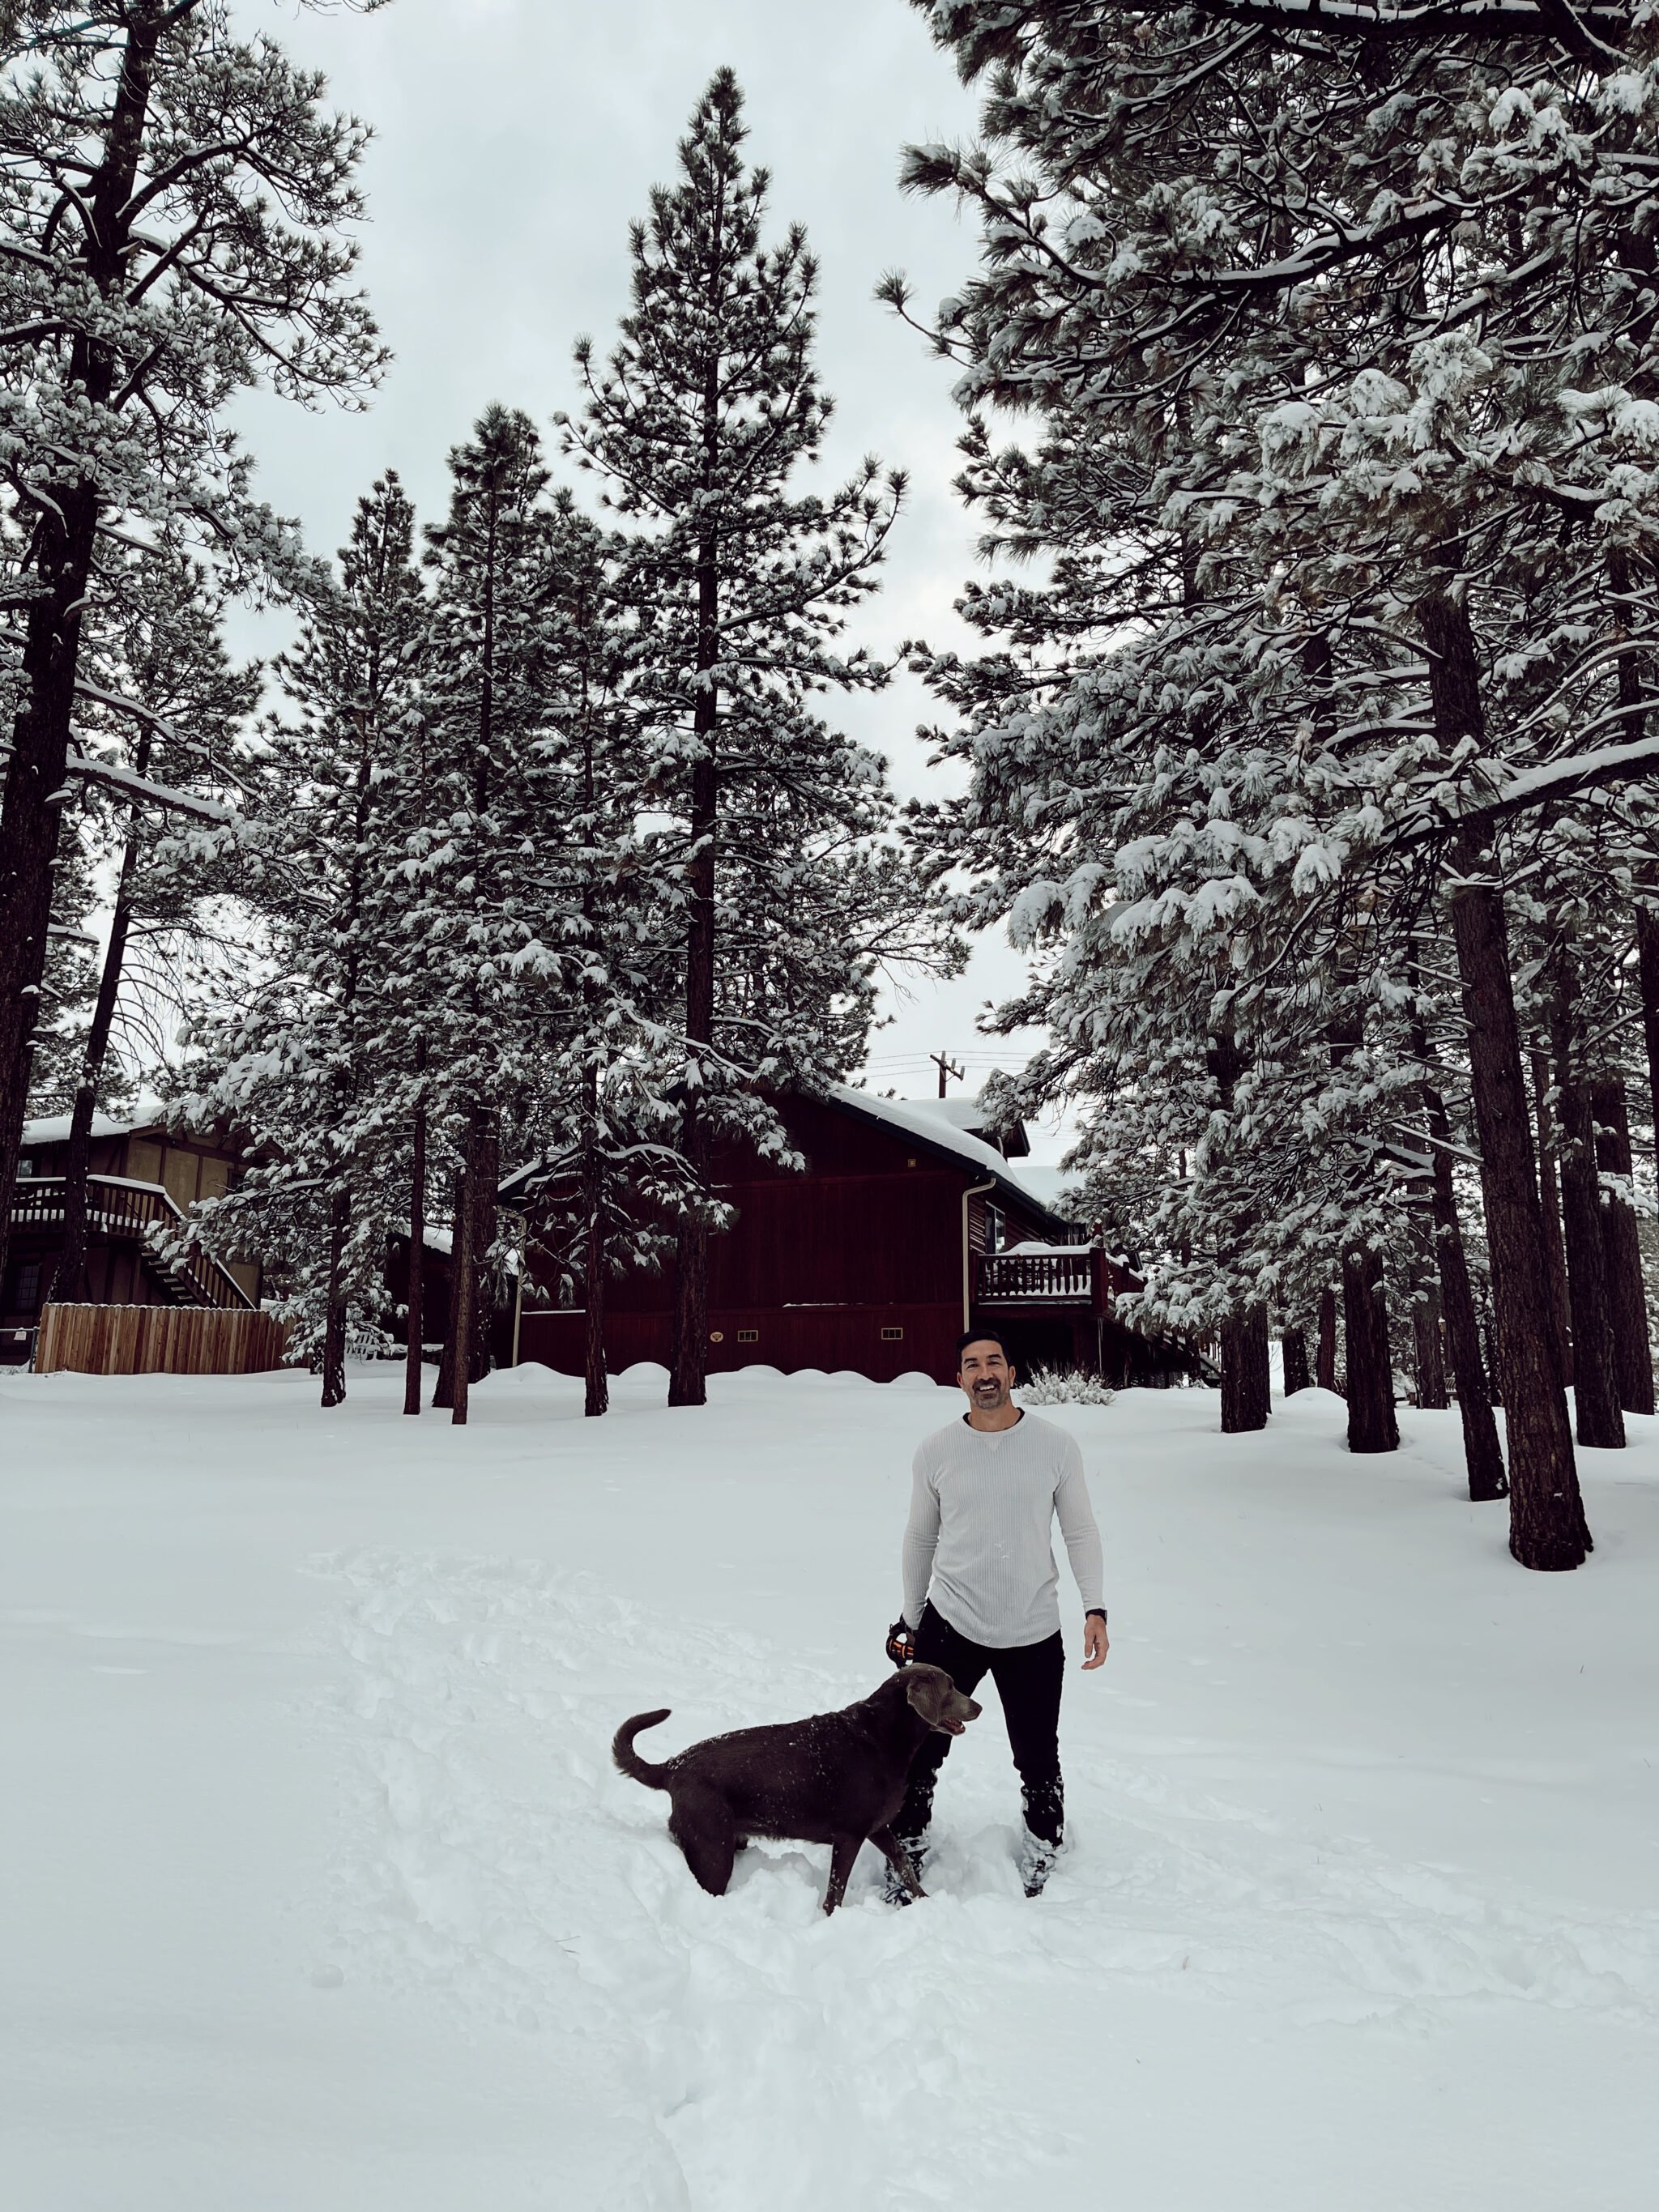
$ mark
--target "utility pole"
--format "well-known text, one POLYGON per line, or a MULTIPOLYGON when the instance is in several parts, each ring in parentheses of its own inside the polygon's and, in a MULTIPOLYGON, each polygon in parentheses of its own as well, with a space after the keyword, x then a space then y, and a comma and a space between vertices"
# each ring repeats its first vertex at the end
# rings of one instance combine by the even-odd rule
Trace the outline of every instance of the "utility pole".
POLYGON ((953 1078, 960 1081, 965 1079, 965 1070, 949 1058, 948 1054, 942 1053, 928 1056, 939 1070, 939 1098, 945 1099, 947 1094, 947 1079, 953 1078))

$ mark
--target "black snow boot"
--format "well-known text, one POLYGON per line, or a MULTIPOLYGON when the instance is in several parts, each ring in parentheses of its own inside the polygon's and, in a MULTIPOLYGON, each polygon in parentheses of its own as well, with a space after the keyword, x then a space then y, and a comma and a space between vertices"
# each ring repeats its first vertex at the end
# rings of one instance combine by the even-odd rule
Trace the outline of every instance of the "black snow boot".
MULTIPOLYGON (((915 1901, 915 1895, 891 1865, 888 1863, 885 1869, 884 1895, 885 1903, 903 1907, 915 1901)), ((919 1881, 922 1876, 928 1852, 925 1836, 901 1836, 897 1838, 906 1853, 919 1881)))
POLYGON ((1041 1895, 1052 1872, 1062 1843, 1064 1830, 1063 1787, 1057 1775, 1052 1781, 1022 1789, 1025 1828, 1015 1858, 1027 1898, 1041 1895))
POLYGON ((1016 1856, 1016 1862, 1025 1896, 1032 1899, 1042 1894, 1059 1856, 1059 1847, 1026 1830, 1016 1856))

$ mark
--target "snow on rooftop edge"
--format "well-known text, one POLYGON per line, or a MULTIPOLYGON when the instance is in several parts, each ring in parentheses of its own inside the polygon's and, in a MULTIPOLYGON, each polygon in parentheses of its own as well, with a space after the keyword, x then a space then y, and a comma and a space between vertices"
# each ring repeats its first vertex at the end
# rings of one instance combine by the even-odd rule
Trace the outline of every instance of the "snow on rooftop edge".
POLYGON ((904 1099, 895 1102, 915 1109, 926 1115, 943 1121, 961 1130, 972 1133, 989 1126, 988 1115, 978 1097, 958 1096, 955 1097, 904 1099))
MULTIPOLYGON (((835 1085, 826 1093, 830 1098, 957 1157, 984 1175, 992 1175, 1030 1204, 1057 1219, 1067 1219, 1057 1204, 1074 1185, 1068 1171, 1036 1165, 1018 1170, 991 1145, 957 1127, 952 1117, 937 1110, 940 1102, 890 1099, 847 1085, 835 1085)), ((544 1163, 538 1158, 503 1177, 498 1188, 501 1196, 509 1203, 523 1197, 544 1163)), ((947 1108, 963 1103, 946 1100, 947 1108)))
POLYGON ((914 1102, 885 1097, 845 1085, 832 1085, 828 1094, 835 1101, 865 1113, 944 1151, 952 1152, 985 1175, 992 1175, 1046 1214, 1055 1212, 1051 1200, 1027 1183, 1000 1152, 988 1143, 955 1127, 953 1122, 931 1109, 937 1102, 914 1102))
MULTIPOLYGON (((127 1135, 145 1129, 163 1125, 167 1110, 155 1097, 143 1095, 130 1111, 116 1117, 100 1111, 94 1115, 91 1133, 94 1139, 127 1135)), ((26 1121, 21 1139, 24 1147, 48 1146, 69 1141, 72 1115, 67 1113, 26 1121)))

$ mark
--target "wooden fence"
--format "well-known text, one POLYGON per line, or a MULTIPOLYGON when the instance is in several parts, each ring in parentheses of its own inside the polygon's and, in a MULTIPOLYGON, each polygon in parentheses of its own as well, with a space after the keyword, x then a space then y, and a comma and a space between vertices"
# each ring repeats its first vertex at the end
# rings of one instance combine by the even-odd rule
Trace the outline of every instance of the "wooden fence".
POLYGON ((37 1372, 234 1374, 264 1371, 280 1365, 287 1333, 283 1324, 264 1312, 162 1305, 47 1304, 42 1308, 34 1362, 37 1372))

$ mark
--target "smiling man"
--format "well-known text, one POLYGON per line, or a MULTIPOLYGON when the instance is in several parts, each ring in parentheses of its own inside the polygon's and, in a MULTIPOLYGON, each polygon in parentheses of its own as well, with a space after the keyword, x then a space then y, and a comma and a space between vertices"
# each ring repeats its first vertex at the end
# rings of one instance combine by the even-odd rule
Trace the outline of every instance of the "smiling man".
MULTIPOLYGON (((1041 1893, 1063 1837, 1063 1791, 1058 1751, 1058 1723, 1065 1661, 1050 1528, 1057 1517, 1085 1610, 1083 1666, 1098 1668, 1109 1651, 1100 1544, 1077 1443, 1067 1432, 1015 1406, 1011 1395, 1017 1376, 995 1331, 973 1330, 958 1340, 958 1379, 969 1403, 967 1413, 922 1442, 914 1459, 912 1507, 902 1544, 903 1611, 889 1636, 888 1652, 899 1665, 918 1662, 940 1666, 969 1697, 988 1671, 995 1682, 1022 1786, 1026 1829, 1019 1865, 1028 1896, 1041 1893)), ((931 1735, 917 1754, 895 1829, 918 1869, 925 1851, 935 1783, 951 1740, 931 1735)))

